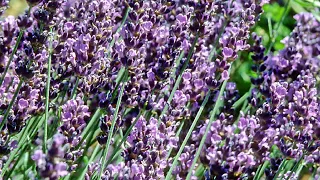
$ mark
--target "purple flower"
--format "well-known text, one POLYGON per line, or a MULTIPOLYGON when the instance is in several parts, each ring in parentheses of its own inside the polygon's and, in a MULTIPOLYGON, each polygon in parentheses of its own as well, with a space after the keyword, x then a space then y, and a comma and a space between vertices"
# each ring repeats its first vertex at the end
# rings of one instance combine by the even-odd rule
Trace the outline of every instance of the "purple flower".
POLYGON ((223 49, 223 54, 225 58, 229 58, 233 56, 233 50, 231 48, 225 47, 223 49))
POLYGON ((154 24, 150 21, 145 21, 147 22, 143 22, 142 27, 143 27, 145 31, 150 31, 152 29, 153 25, 154 24))
POLYGON ((18 104, 19 109, 22 110, 25 108, 27 108, 29 106, 29 102, 27 100, 23 99, 19 99, 18 104))
POLYGON ((199 79, 197 79, 194 81, 194 85, 196 89, 201 89, 204 85, 204 84, 203 80, 199 79))
POLYGON ((179 23, 183 24, 187 23, 187 17, 181 14, 178 14, 176 17, 176 18, 179 22, 179 23))
POLYGON ((72 31, 74 27, 74 26, 73 22, 66 22, 64 25, 65 30, 68 32, 68 31, 72 31))
POLYGON ((45 164, 45 157, 46 157, 42 150, 36 150, 32 156, 31 155, 32 160, 34 160, 39 167, 43 167, 45 164))
POLYGON ((229 79, 229 75, 228 71, 224 70, 222 73, 222 75, 221 80, 224 81, 229 79))

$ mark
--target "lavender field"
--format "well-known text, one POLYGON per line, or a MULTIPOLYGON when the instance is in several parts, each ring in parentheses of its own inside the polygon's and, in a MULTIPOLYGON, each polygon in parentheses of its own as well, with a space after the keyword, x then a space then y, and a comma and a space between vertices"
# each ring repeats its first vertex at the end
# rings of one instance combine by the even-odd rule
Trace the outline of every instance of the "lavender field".
POLYGON ((123 0, 15 0, 0 0, 0 180, 101 180, 197 180, 265 180, 320 180, 320 2, 316 0, 123 0))

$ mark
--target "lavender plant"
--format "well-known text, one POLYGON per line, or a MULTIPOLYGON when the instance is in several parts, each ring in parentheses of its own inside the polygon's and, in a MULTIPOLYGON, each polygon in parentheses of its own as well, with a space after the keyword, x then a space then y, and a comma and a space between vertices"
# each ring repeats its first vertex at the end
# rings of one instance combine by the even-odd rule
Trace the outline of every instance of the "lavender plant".
MULTIPOLYGON (((168 179, 297 179, 303 170, 311 171, 314 178, 318 174, 320 135, 318 85, 320 45, 320 22, 310 13, 295 14, 296 26, 289 36, 282 40, 285 48, 277 52, 272 50, 273 42, 265 48, 262 38, 252 31, 263 12, 263 5, 269 1, 237 0, 200 1, 186 0, 145 1, 127 0, 26 0, 29 6, 26 12, 16 17, 8 16, 1 18, 0 25, 0 158, 1 178, 10 179, 168 179), (237 89, 241 84, 233 83, 234 68, 246 58, 252 60, 251 88, 244 94, 237 89)), ((8 1, 1 1, 0 17, 8 5, 8 1)))

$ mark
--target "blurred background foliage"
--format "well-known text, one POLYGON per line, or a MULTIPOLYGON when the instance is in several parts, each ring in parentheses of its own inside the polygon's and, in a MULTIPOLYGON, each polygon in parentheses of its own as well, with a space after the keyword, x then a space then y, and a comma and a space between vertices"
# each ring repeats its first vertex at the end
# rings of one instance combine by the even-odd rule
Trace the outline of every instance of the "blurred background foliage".
POLYGON ((10 6, 8 10, 6 11, 6 15, 12 15, 17 16, 25 11, 28 5, 27 4, 25 0, 10 0, 10 6))
MULTIPOLYGON (((288 36, 295 26, 296 20, 292 17, 296 14, 303 12, 309 12, 313 13, 316 18, 320 21, 319 11, 320 5, 320 0, 271 0, 269 4, 265 4, 263 8, 264 12, 261 16, 260 20, 254 28, 253 31, 263 38, 263 44, 267 49, 270 45, 274 37, 274 43, 270 51, 276 53, 280 50, 284 48, 284 44, 281 43, 281 40, 288 36)), ((237 82, 237 87, 242 95, 249 90, 251 84, 250 78, 257 75, 251 70, 252 62, 251 56, 246 53, 242 53, 241 58, 237 61, 233 69, 232 81, 237 82)))

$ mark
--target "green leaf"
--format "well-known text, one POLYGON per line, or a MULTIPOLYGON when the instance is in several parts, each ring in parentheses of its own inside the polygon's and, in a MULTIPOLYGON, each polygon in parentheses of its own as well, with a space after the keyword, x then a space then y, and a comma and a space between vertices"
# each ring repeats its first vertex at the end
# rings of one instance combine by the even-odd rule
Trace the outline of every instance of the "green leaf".
POLYGON ((278 22, 282 21, 281 20, 281 17, 285 9, 286 8, 281 7, 278 3, 274 3, 270 4, 267 4, 263 6, 264 14, 266 16, 267 16, 271 17, 273 21, 278 22))
POLYGON ((320 7, 320 1, 318 0, 304 0, 312 4, 313 6, 320 7))
POLYGON ((307 11, 301 4, 296 1, 292 1, 291 6, 292 8, 296 13, 307 12, 307 11))

